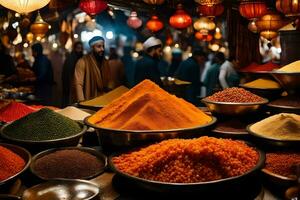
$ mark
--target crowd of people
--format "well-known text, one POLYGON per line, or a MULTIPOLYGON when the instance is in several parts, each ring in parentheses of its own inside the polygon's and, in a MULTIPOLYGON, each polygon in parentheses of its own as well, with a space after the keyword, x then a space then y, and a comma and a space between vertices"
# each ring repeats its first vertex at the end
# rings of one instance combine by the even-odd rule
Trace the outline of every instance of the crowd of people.
MULTIPOLYGON (((216 91, 229 87, 237 86, 239 83, 239 76, 235 69, 238 65, 234 57, 225 58, 224 54, 220 52, 207 54, 199 47, 192 49, 192 55, 188 58, 183 60, 182 52, 176 47, 172 53, 171 63, 169 63, 162 58, 163 52, 163 44, 159 38, 151 37, 144 41, 143 46, 143 52, 139 59, 134 60, 131 55, 131 49, 126 47, 123 52, 123 56, 119 57, 116 47, 105 48, 105 41, 103 37, 99 36, 95 36, 89 42, 90 51, 84 56, 84 47, 82 42, 78 41, 74 43, 72 52, 66 55, 61 71, 62 91, 61 106, 66 106, 76 102, 92 99, 105 93, 119 86, 124 85, 128 87, 132 87, 145 79, 149 79, 164 88, 162 77, 171 77, 191 83, 186 88, 183 98, 194 104, 199 104, 199 97, 209 96, 216 91), (109 55, 105 57, 105 49, 109 49, 109 55)), ((8 55, 3 45, 0 46, 0 55, 1 59, 0 74, 7 76, 6 80, 11 80, 12 75, 16 76, 20 70, 16 69, 25 69, 33 72, 30 80, 35 82, 35 94, 38 99, 41 99, 41 104, 50 105, 53 94, 54 76, 53 68, 51 62, 47 56, 43 54, 43 47, 39 42, 31 46, 34 61, 31 67, 21 52, 14 60, 8 55)))

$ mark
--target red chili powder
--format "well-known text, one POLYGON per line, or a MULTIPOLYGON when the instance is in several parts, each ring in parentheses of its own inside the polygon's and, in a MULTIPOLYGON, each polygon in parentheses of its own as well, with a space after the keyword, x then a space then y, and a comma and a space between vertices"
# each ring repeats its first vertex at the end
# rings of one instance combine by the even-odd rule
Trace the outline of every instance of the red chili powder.
POLYGON ((18 155, 6 148, 2 146, 0 146, 0 181, 1 181, 5 180, 21 171, 24 167, 25 165, 25 161, 18 155))
POLYGON ((24 104, 12 101, 9 105, 8 105, 0 110, 0 121, 6 122, 11 122, 19 119, 35 111, 35 110, 28 106, 24 104))
POLYGON ((275 69, 280 67, 280 66, 274 63, 270 62, 260 65, 256 63, 252 63, 249 65, 239 70, 242 72, 258 72, 271 71, 275 69))

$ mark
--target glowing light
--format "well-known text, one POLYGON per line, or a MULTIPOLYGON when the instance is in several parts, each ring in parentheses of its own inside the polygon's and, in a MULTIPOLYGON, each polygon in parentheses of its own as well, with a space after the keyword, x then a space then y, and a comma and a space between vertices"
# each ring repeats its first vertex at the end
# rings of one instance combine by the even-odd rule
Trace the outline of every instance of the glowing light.
POLYGON ((170 46, 166 46, 164 49, 165 52, 171 52, 171 47, 170 46))
POLYGON ((106 34, 106 38, 109 39, 113 39, 114 35, 112 31, 108 31, 106 34))
POLYGON ((175 48, 179 48, 180 47, 179 44, 176 43, 174 46, 175 48))
POLYGON ((193 55, 194 54, 190 53, 189 52, 188 57, 192 57, 193 55))
POLYGON ((211 46, 211 50, 214 51, 218 51, 220 47, 218 44, 212 44, 211 46))
POLYGON ((53 43, 52 46, 54 49, 58 48, 58 44, 57 43, 53 43))
POLYGON ((16 12, 15 14, 15 18, 16 16, 17 18, 21 16, 20 14, 16 12))
POLYGON ((9 22, 4 22, 3 25, 3 29, 6 30, 9 26, 9 22))
POLYGON ((12 22, 12 26, 15 30, 19 25, 19 22, 14 22, 13 24, 12 22))
POLYGON ((135 52, 132 54, 132 57, 137 58, 139 57, 139 53, 135 52))
POLYGON ((28 43, 24 43, 23 46, 24 48, 28 48, 29 44, 28 46, 28 43))
POLYGON ((41 37, 39 35, 38 37, 37 35, 36 40, 41 41, 41 37))
POLYGON ((74 34, 74 38, 77 39, 79 37, 78 34, 74 34))
POLYGON ((47 27, 50 29, 53 27, 50 25, 47 27))
POLYGON ((225 47, 221 47, 219 50, 220 52, 225 53, 226 52, 226 48, 225 47))

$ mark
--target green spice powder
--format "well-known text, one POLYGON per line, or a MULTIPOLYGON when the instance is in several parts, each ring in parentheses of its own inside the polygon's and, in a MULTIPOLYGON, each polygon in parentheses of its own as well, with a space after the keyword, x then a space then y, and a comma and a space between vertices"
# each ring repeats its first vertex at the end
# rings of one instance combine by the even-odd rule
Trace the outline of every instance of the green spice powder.
POLYGON ((4 134, 8 136, 16 139, 37 141, 50 140, 63 138, 71 136, 76 134, 80 132, 81 128, 78 123, 70 119, 47 108, 44 108, 36 112, 30 114, 18 120, 7 126, 4 130, 4 134))

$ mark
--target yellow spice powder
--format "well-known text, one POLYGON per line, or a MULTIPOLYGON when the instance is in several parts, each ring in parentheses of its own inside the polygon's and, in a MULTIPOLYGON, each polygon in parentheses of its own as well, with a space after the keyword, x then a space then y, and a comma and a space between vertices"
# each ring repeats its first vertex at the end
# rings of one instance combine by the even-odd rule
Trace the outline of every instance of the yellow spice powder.
POLYGON ((274 115, 254 124, 251 126, 250 130, 256 134, 270 138, 277 139, 296 140, 300 140, 300 115, 287 113, 283 113, 275 115, 274 115))
POLYGON ((299 72, 300 74, 300 61, 296 61, 294 62, 289 64, 279 69, 278 70, 278 71, 295 73, 299 72))
POLYGON ((252 88, 258 88, 275 89, 280 88, 280 84, 275 81, 267 79, 257 79, 255 80, 244 84, 244 86, 252 88))

